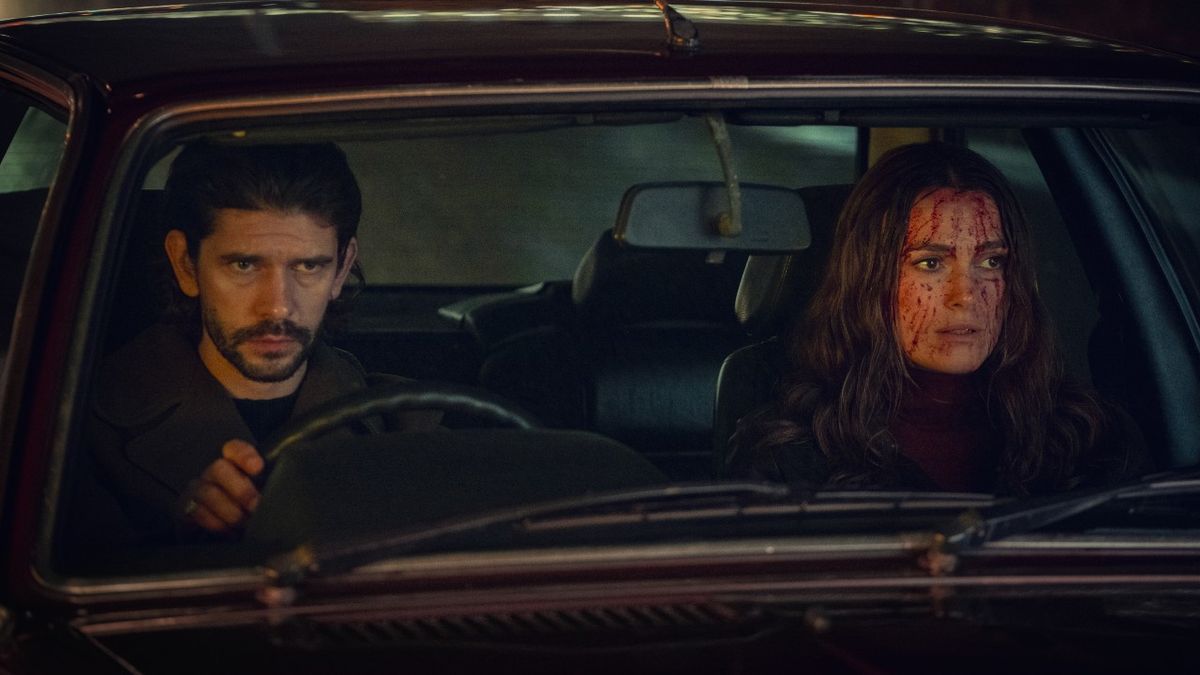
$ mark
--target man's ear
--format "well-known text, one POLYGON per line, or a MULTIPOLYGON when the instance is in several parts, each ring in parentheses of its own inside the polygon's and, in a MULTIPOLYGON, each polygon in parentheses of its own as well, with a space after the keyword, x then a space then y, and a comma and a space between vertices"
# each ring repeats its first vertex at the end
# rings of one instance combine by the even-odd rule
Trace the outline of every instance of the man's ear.
POLYGON ((197 297, 199 293, 195 264, 189 252, 186 237, 182 231, 174 229, 167 233, 164 242, 164 246, 176 280, 182 292, 187 296, 193 298, 197 297))
POLYGON ((353 236, 348 242, 334 281, 330 296, 330 300, 336 299, 339 295, 354 263, 357 257, 357 240, 353 236))

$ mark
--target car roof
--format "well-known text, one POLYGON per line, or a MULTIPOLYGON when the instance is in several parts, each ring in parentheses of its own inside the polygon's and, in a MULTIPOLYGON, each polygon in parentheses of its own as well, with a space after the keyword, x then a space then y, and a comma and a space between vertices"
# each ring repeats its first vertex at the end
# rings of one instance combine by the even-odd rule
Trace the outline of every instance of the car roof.
POLYGON ((488 2, 263 2, 157 6, 52 15, 0 22, 0 49, 61 75, 84 73, 103 91, 184 96, 214 89, 270 90, 300 86, 370 86, 382 84, 509 81, 517 77, 557 81, 629 78, 795 77, 994 77, 1051 80, 1122 80, 1193 86, 1200 78, 1200 65, 1187 57, 1035 26, 941 13, 782 3, 683 2, 673 5, 699 28, 700 50, 672 50, 667 45, 662 14, 652 2, 616 4, 548 1, 530 5, 488 2))

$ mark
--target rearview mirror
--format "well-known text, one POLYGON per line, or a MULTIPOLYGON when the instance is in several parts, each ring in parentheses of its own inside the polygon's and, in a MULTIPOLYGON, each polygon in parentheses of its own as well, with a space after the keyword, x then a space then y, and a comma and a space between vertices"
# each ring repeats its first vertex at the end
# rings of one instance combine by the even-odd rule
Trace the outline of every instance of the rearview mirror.
POLYGON ((810 246, 811 236, 804 203, 797 191, 785 187, 750 184, 740 184, 742 210, 740 235, 723 236, 717 223, 731 210, 726 186, 720 182, 680 182, 676 183, 652 183, 635 185, 625 193, 613 234, 616 240, 627 246, 638 248, 728 250, 762 253, 780 253, 802 251, 810 246))

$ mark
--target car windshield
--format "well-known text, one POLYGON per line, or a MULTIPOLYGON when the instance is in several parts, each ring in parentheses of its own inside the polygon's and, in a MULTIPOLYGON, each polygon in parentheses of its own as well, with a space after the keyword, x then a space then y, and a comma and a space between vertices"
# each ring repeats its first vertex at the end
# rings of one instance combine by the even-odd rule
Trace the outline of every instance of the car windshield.
MULTIPOLYGON (((694 540, 700 538, 941 530, 966 510, 1008 509, 1135 484, 1151 473, 1196 465, 1197 345, 1190 305, 1200 301, 1197 273, 1196 128, 1172 118, 1114 114, 1112 120, 962 118, 942 127, 911 111, 866 114, 858 121, 808 109, 733 110, 662 107, 511 114, 328 118, 219 125, 161 136, 133 169, 111 225, 121 254, 109 268, 86 386, 89 408, 70 450, 56 542, 63 568, 89 574, 256 563, 313 542, 357 564, 415 551, 694 540), (943 154, 932 160, 903 154, 915 142, 943 154)), ((1114 497, 1109 493, 1045 519, 1056 522, 1114 497)))

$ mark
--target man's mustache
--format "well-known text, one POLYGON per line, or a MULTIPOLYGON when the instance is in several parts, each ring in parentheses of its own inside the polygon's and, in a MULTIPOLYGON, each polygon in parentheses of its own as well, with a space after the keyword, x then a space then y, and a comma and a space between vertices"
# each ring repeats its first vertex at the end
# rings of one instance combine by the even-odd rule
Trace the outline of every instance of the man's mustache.
POLYGON ((295 340, 304 346, 312 341, 312 331, 287 320, 282 321, 264 321, 254 325, 234 331, 230 336, 229 342, 235 346, 247 341, 266 336, 285 336, 295 340))

